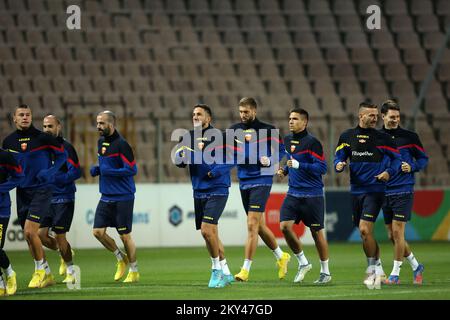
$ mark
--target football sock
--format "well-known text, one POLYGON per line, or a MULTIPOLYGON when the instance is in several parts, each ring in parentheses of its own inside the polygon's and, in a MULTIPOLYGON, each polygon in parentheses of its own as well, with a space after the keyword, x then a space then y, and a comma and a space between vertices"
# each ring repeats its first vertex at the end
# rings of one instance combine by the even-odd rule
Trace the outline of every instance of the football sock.
POLYGON ((220 258, 219 257, 213 258, 211 256, 212 265, 212 269, 221 270, 220 258))
POLYGON ((244 260, 244 264, 242 268, 248 271, 250 271, 251 265, 252 264, 252 260, 246 259, 244 260))
POLYGON ((119 250, 121 249, 118 249, 114 251, 114 255, 115 255, 118 261, 122 261, 123 260, 123 256, 121 251, 119 250))
POLYGON ((302 251, 299 253, 294 255, 298 258, 296 259, 298 259, 299 265, 305 265, 309 264, 307 259, 303 251, 302 251))
POLYGON ((138 272, 138 266, 137 261, 133 262, 130 262, 130 271, 134 272, 138 272))
POLYGON ((410 265, 413 271, 415 271, 417 268, 419 264, 412 252, 411 252, 409 256, 406 257, 406 258, 410 265))
POLYGON ((401 268, 403 262, 402 261, 398 261, 394 260, 393 268, 391 274, 391 275, 395 276, 399 276, 400 272, 400 268, 401 268))
POLYGON ((329 259, 328 259, 324 261, 320 261, 321 268, 320 273, 324 273, 328 275, 330 274, 329 270, 329 266, 328 265, 329 259))
POLYGON ((272 250, 277 260, 281 259, 283 252, 279 246, 274 250, 272 250))
POLYGON ((226 259, 221 260, 220 262, 223 272, 224 275, 229 275, 231 274, 228 266, 227 263, 226 259))

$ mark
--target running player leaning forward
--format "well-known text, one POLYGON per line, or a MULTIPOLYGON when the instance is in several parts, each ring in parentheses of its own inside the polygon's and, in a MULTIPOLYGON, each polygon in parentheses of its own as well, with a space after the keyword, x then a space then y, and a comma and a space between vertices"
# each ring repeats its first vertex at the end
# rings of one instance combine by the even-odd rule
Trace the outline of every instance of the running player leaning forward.
POLYGON ((276 172, 275 166, 279 161, 279 157, 283 149, 278 133, 274 126, 261 122, 256 118, 257 104, 255 99, 247 97, 241 99, 239 103, 239 111, 241 122, 231 126, 228 135, 236 136, 234 147, 236 152, 241 198, 247 217, 247 225, 248 235, 245 247, 245 257, 243 265, 239 273, 234 276, 237 281, 248 281, 253 258, 258 244, 258 234, 272 251, 277 260, 278 272, 279 279, 283 279, 287 273, 287 266, 291 255, 282 251, 278 244, 274 235, 265 223, 264 216, 265 208, 273 182, 273 176, 276 172), (269 160, 272 156, 274 164, 269 160), (276 154, 274 158, 271 153, 276 154), (240 135, 244 136, 243 140, 240 135))
POLYGON ((406 223, 410 220, 413 203, 414 193, 414 174, 424 169, 428 162, 428 158, 423 147, 418 135, 414 132, 403 129, 399 126, 400 120, 400 108, 397 102, 392 100, 387 100, 382 104, 381 111, 384 126, 380 131, 391 136, 395 144, 398 148, 401 154, 402 160, 401 171, 396 172, 387 183, 385 202, 383 206, 383 211, 385 223, 390 240, 394 243, 394 259, 392 271, 385 284, 400 284, 400 270, 404 257, 409 262, 413 271, 413 284, 422 284, 424 266, 417 261, 405 239, 405 229, 406 223))
POLYGON ((322 176, 326 173, 327 167, 321 143, 307 131, 307 125, 309 121, 309 116, 306 110, 299 108, 295 108, 290 111, 289 120, 289 129, 292 133, 284 138, 284 145, 286 154, 289 159, 286 166, 278 171, 280 178, 289 175, 289 189, 280 211, 280 227, 289 246, 298 260, 299 265, 297 274, 294 279, 295 283, 302 282, 306 274, 313 267, 308 261, 302 249, 301 243, 293 229, 293 225, 302 222, 309 227, 319 255, 321 268, 319 277, 314 283, 319 284, 324 284, 331 281, 331 275, 329 269, 328 245, 324 233, 324 200, 322 176))
POLYGON ((99 176, 99 185, 101 197, 97 207, 94 220, 93 233, 106 249, 114 253, 117 259, 117 267, 114 280, 118 281, 123 277, 128 265, 130 266, 128 274, 124 282, 138 282, 140 277, 136 257, 136 247, 131 234, 135 193, 136 189, 133 177, 137 174, 137 167, 132 148, 116 129, 116 116, 110 111, 102 111, 97 116, 97 128, 101 136, 98 142, 98 165, 92 165, 90 172, 93 177, 99 176), (126 254, 119 250, 114 240, 106 233, 107 227, 115 227, 125 248, 126 254))
POLYGON ((379 289, 381 283, 385 277, 381 263, 379 247, 374 236, 374 225, 383 203, 387 180, 400 170, 400 154, 390 136, 375 130, 378 118, 378 108, 375 104, 363 102, 359 107, 359 125, 355 128, 349 129, 342 133, 336 148, 334 164, 335 170, 339 173, 343 171, 349 159, 353 214, 353 224, 359 228, 368 265, 364 284, 370 289, 379 289))
POLYGON ((212 112, 209 106, 200 103, 194 107, 192 116, 194 127, 182 140, 175 155, 175 164, 182 168, 188 165, 193 189, 196 229, 200 229, 212 262, 211 273, 208 288, 221 288, 234 281, 226 261, 224 247, 219 237, 218 223, 227 201, 231 182, 230 177, 230 171, 233 165, 225 163, 227 153, 222 131, 211 126, 212 112))
POLYGON ((63 147, 54 137, 35 128, 32 124, 32 112, 29 106, 21 105, 15 110, 13 119, 17 129, 3 140, 3 148, 12 154, 23 169, 25 177, 16 190, 16 196, 18 220, 24 232, 30 251, 35 263, 35 271, 28 285, 29 288, 42 288, 55 284, 54 278, 48 265, 39 235, 39 229, 41 221, 48 213, 50 209, 53 190, 51 182, 57 172, 66 161, 66 155, 63 147))
POLYGON ((39 235, 44 246, 53 250, 58 250, 61 257, 59 272, 60 276, 66 276, 62 283, 75 283, 75 272, 73 266, 73 251, 69 242, 67 241, 66 234, 70 229, 73 219, 75 204, 75 194, 76 190, 75 181, 81 177, 81 172, 77 154, 74 147, 66 140, 62 136, 62 126, 60 121, 55 115, 47 115, 43 121, 43 131, 55 137, 64 147, 65 152, 67 156, 67 161, 54 176, 53 181, 53 193, 50 210, 47 216, 41 221, 39 235), (49 233, 50 228, 55 233, 55 237, 51 237, 49 233))

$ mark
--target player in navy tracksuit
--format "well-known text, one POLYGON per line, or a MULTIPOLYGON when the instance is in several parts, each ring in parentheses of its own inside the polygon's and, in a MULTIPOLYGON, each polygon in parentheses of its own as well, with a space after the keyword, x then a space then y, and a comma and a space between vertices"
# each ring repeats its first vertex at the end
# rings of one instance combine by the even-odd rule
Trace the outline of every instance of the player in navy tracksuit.
POLYGON ((73 217, 74 212, 75 194, 76 190, 75 181, 81 177, 81 172, 78 157, 75 148, 61 136, 62 132, 62 127, 58 118, 53 115, 47 115, 43 121, 43 131, 54 136, 64 148, 67 158, 66 162, 54 176, 53 181, 53 194, 49 214, 41 221, 39 233, 42 243, 48 248, 55 250, 59 250, 61 257, 61 262, 59 272, 62 276, 66 275, 63 283, 74 283, 75 279, 72 257, 72 250, 65 233, 69 232, 73 217), (49 229, 51 228, 55 234, 55 238, 49 236, 49 229))
POLYGON ((0 148, 0 296, 6 295, 13 295, 16 291, 17 287, 16 280, 16 274, 12 268, 8 257, 3 249, 6 238, 8 225, 11 213, 11 203, 9 191, 17 187, 24 178, 24 174, 21 167, 11 154, 0 148), (6 287, 2 277, 2 269, 6 270, 6 287))
POLYGON ((208 288, 221 288, 235 280, 230 272, 225 257, 224 248, 218 234, 218 221, 225 207, 229 195, 230 179, 230 171, 233 165, 232 152, 227 164, 227 156, 231 152, 227 152, 224 136, 221 130, 211 127, 212 113, 210 107, 201 103, 193 107, 193 119, 194 129, 184 136, 178 146, 175 155, 175 164, 183 169, 188 164, 193 190, 196 224, 196 229, 201 231, 212 261, 212 270, 208 288))
POLYGON ((313 267, 308 261, 302 249, 301 243, 293 230, 293 224, 302 222, 309 227, 319 254, 321 267, 319 279, 314 282, 321 285, 332 280, 328 265, 328 245, 323 231, 324 225, 324 201, 322 176, 328 171, 321 143, 306 130, 309 118, 307 110, 296 108, 290 111, 289 120, 289 128, 292 133, 284 138, 285 153, 289 160, 284 168, 280 168, 278 174, 282 177, 289 174, 289 189, 280 211, 280 227, 289 246, 297 258, 299 266, 294 282, 301 282, 306 273, 313 267))
POLYGON ((400 120, 400 108, 396 101, 388 100, 382 104, 381 112, 384 123, 383 127, 380 131, 391 136, 401 155, 402 160, 401 171, 396 172, 390 179, 387 184, 385 202, 383 206, 383 211, 385 223, 388 231, 389 237, 394 244, 394 262, 393 269, 386 283, 391 284, 399 284, 400 268, 403 262, 405 256, 413 269, 413 283, 418 284, 422 284, 422 274, 425 267, 417 261, 404 237, 406 223, 410 220, 413 203, 414 191, 414 173, 423 170, 426 166, 428 162, 428 157, 417 134, 414 132, 403 129, 399 126, 400 120))
POLYGON ((64 148, 54 137, 35 128, 32 124, 32 111, 27 105, 20 105, 15 111, 13 119, 17 129, 3 140, 3 148, 11 153, 16 159, 23 169, 25 178, 17 188, 17 202, 18 218, 24 232, 31 253, 35 261, 35 271, 28 287, 33 288, 40 288, 55 284, 54 279, 47 262, 38 232, 41 221, 49 211, 51 203, 53 189, 51 182, 54 176, 66 160, 64 148))
POLYGON ((274 126, 261 122, 256 118, 257 106, 255 99, 246 97, 241 99, 239 103, 239 110, 241 122, 231 126, 228 135, 234 136, 237 159, 238 173, 242 203, 247 214, 247 222, 248 236, 245 248, 245 260, 240 272, 234 276, 237 281, 248 281, 250 268, 258 243, 258 234, 273 252, 277 260, 279 278, 283 279, 287 272, 287 266, 291 256, 280 249, 273 233, 266 225, 264 221, 265 206, 269 197, 273 181, 273 176, 276 172, 275 167, 283 150, 278 131, 274 126))
POLYGON ((378 119, 378 110, 376 105, 364 102, 359 105, 359 125, 355 128, 347 130, 340 136, 335 155, 334 165, 337 172, 342 172, 349 158, 350 178, 353 207, 353 221, 355 226, 359 228, 365 254, 368 262, 367 275, 364 282, 369 289, 378 288, 383 280, 384 274, 379 256, 379 248, 373 234, 374 223, 378 215, 384 200, 384 194, 386 187, 386 182, 400 170, 400 154, 391 137, 374 129, 378 119))
POLYGON ((139 281, 139 275, 136 258, 136 247, 131 235, 132 230, 133 210, 135 194, 136 189, 133 177, 137 174, 137 168, 132 149, 125 139, 121 136, 115 128, 116 118, 114 114, 110 111, 103 111, 98 114, 97 119, 97 128, 101 136, 98 142, 98 165, 92 166, 90 172, 93 177, 100 176, 99 189, 100 187, 101 198, 96 210, 93 229, 94 236, 110 251, 114 253, 118 261, 114 280, 119 281, 123 276, 127 267, 130 263, 130 268, 127 276, 124 282, 135 282, 139 281), (115 242, 106 232, 107 227, 115 227, 124 245, 127 254, 120 251, 115 242))

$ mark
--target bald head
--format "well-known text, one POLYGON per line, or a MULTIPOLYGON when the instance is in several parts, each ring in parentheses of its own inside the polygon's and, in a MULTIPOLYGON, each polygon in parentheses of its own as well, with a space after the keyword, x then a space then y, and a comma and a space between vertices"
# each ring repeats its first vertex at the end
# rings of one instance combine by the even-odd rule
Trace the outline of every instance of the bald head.
POLYGON ((115 114, 112 111, 106 110, 99 113, 98 116, 103 115, 105 116, 105 120, 107 121, 114 126, 115 126, 116 122, 116 118, 115 114))
POLYGON ((43 123, 43 131, 57 137, 61 136, 62 131, 62 127, 59 119, 54 115, 48 115, 44 118, 43 123))
POLYGON ((101 136, 109 136, 113 134, 115 130, 116 117, 114 113, 108 110, 100 112, 97 116, 97 128, 101 136))

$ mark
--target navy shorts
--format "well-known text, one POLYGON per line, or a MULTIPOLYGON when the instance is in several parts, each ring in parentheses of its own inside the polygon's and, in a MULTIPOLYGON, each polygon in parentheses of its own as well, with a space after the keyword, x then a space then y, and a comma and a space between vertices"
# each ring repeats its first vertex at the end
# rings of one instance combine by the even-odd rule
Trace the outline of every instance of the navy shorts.
POLYGON ((212 195, 206 198, 194 198, 195 218, 196 230, 201 229, 202 222, 212 224, 218 224, 219 219, 222 214, 227 202, 228 196, 212 195))
POLYGON ((358 227, 361 219, 366 221, 375 222, 377 218, 384 201, 384 193, 377 192, 377 193, 364 194, 352 195, 353 221, 354 225, 358 227))
POLYGON ((385 200, 383 206, 383 212, 385 224, 392 224, 392 220, 401 221, 406 222, 410 220, 413 203, 414 198, 413 193, 405 193, 401 194, 386 195, 385 200))
POLYGON ((6 235, 7 230, 9 221, 9 217, 0 217, 0 248, 1 250, 4 246, 6 235))
POLYGON ((296 225, 301 221, 312 230, 316 231, 320 230, 324 228, 324 199, 322 196, 316 197, 295 197, 288 194, 285 199, 282 205, 280 212, 280 222, 285 221, 295 221, 296 225))
POLYGON ((265 207, 270 195, 271 187, 273 186, 258 186, 253 188, 245 189, 240 189, 241 197, 244 208, 247 214, 249 211, 260 212, 262 213, 265 212, 265 207))
POLYGON ((48 215, 44 217, 40 225, 40 228, 51 228, 57 234, 63 234, 69 232, 73 217, 74 213, 74 201, 59 203, 55 203, 51 204, 50 211, 48 215))
POLYGON ((132 229, 133 212, 134 204, 134 199, 130 200, 124 201, 118 201, 108 202, 100 200, 97 207, 94 220, 94 224, 93 228, 100 228, 115 227, 117 231, 120 235, 131 233, 132 229))
POLYGON ((29 189, 17 188, 16 194, 17 200, 17 211, 19 222, 23 230, 26 219, 40 224, 43 219, 50 211, 51 202, 52 198, 52 188, 33 189, 29 189))

